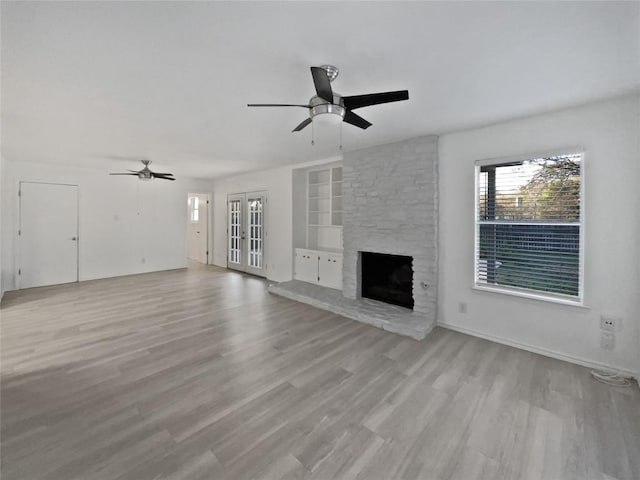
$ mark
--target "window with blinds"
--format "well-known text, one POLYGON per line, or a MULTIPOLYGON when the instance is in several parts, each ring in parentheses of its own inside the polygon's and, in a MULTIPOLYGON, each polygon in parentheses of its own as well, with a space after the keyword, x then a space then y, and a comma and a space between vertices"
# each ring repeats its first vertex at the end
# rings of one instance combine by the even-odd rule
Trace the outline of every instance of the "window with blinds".
POLYGON ((546 296, 582 300, 582 274, 581 267, 582 245, 581 225, 582 211, 581 177, 582 154, 566 155, 498 163, 483 161, 476 163, 476 230, 475 281, 477 286, 540 294, 546 296))

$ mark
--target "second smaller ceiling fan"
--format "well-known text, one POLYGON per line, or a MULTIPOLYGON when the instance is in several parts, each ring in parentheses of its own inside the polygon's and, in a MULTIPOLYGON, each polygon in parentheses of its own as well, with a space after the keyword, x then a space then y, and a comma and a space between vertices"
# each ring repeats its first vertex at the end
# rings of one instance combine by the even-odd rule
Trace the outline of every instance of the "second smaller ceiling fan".
POLYGON ((148 160, 141 160, 144 166, 144 168, 138 171, 132 170, 128 170, 128 173, 110 173, 110 175, 133 175, 137 176, 140 180, 147 181, 153 180, 155 178, 163 179, 172 181, 176 181, 172 173, 164 173, 154 172, 150 170, 149 165, 152 162, 148 160))

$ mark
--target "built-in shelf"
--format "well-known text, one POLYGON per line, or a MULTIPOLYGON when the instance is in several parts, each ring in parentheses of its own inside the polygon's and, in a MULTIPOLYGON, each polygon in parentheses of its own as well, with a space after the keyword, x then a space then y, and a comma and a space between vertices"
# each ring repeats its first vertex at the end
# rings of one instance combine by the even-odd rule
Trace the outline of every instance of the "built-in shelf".
POLYGON ((334 250, 338 251, 342 249, 342 166, 335 166, 310 170, 307 174, 307 227, 307 238, 306 247, 312 249, 325 250, 334 250))

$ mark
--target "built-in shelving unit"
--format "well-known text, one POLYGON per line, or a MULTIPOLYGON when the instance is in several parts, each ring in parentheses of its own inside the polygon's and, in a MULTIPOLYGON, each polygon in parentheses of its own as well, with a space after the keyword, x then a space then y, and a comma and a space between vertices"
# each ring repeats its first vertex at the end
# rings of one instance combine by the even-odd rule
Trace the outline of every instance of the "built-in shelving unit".
POLYGON ((312 249, 334 251, 342 250, 342 166, 334 166, 309 171, 307 177, 307 241, 305 246, 312 249))
POLYGON ((343 180, 341 163, 334 163, 294 170, 292 175, 293 213, 294 279, 308 282, 335 289, 342 289, 343 180))

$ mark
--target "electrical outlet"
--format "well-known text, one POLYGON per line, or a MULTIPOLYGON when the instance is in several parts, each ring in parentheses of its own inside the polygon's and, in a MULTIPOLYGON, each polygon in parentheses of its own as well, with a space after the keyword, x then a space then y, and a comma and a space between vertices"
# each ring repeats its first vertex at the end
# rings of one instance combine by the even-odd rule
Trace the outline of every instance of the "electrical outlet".
POLYGON ((467 303, 465 302, 459 302, 459 313, 466 314, 467 312, 467 303))
POLYGON ((601 334, 600 345, 601 348, 607 350, 611 350, 614 348, 615 344, 615 335, 612 333, 606 332, 602 332, 601 334))
POLYGON ((611 332, 615 332, 619 330, 621 326, 621 319, 611 316, 602 315, 600 325, 601 330, 611 332))

